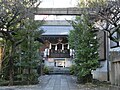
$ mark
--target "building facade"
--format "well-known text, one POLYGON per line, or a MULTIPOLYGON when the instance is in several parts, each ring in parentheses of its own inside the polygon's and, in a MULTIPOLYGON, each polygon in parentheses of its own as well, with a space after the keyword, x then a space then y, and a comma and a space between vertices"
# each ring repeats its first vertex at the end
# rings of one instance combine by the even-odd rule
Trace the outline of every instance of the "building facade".
POLYGON ((41 28, 46 32, 42 34, 42 37, 41 37, 44 43, 43 47, 42 45, 40 52, 41 51, 42 54, 43 52, 43 56, 44 62, 46 66, 57 67, 70 67, 72 64, 73 50, 69 48, 68 39, 68 37, 69 31, 73 29, 71 25, 66 21, 47 21, 41 28))

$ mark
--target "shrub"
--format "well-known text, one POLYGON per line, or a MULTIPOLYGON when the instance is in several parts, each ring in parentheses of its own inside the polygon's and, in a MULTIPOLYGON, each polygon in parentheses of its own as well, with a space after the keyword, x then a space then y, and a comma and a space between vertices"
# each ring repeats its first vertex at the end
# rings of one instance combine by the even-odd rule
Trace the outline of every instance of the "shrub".
POLYGON ((49 74, 49 68, 46 66, 44 66, 43 70, 43 74, 49 74))
POLYGON ((75 75, 76 70, 76 66, 74 65, 73 64, 70 68, 70 73, 71 75, 75 75))

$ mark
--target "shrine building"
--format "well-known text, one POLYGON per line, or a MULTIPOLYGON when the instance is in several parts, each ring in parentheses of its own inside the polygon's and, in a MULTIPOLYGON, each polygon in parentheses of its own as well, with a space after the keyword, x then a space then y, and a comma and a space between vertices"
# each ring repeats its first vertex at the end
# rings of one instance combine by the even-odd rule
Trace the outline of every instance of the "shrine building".
POLYGON ((62 67, 70 67, 72 64, 72 59, 74 55, 74 50, 70 49, 68 42, 68 35, 70 30, 73 30, 73 28, 67 21, 63 20, 64 21, 58 20, 60 21, 56 20, 51 21, 53 20, 49 21, 45 21, 47 22, 42 26, 41 25, 41 29, 42 29, 46 32, 42 34, 42 37, 41 37, 44 43, 44 44, 40 50, 42 54, 43 52, 43 59, 46 66, 62 67))

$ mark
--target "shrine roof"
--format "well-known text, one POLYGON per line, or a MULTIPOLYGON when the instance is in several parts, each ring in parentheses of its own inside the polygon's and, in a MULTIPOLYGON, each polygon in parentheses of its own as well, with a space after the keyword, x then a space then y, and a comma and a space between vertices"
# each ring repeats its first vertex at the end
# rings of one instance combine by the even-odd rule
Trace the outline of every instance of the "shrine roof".
POLYGON ((48 25, 52 26, 53 24, 53 26, 57 25, 61 26, 65 25, 68 26, 66 25, 70 26, 70 23, 68 21, 64 20, 46 20, 44 24, 44 25, 48 25))
POLYGON ((44 25, 46 26, 41 26, 41 30, 42 29, 46 32, 41 35, 68 35, 71 29, 72 31, 73 29, 74 28, 70 25, 50 25, 52 26, 48 25, 44 25))

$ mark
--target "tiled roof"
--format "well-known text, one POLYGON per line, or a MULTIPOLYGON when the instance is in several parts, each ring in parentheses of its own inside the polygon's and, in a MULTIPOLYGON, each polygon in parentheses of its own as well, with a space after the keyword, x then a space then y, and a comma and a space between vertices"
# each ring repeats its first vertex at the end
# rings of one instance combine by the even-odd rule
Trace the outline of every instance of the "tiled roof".
POLYGON ((45 24, 43 25, 52 25, 50 26, 55 25, 53 26, 58 25, 60 26, 61 24, 63 26, 64 25, 68 26, 66 25, 70 26, 70 23, 68 21, 64 20, 49 20, 45 21, 45 24))
POLYGON ((46 32, 42 34, 45 35, 68 35, 70 30, 73 30, 73 27, 69 25, 69 26, 64 25, 64 26, 59 25, 61 26, 57 25, 54 26, 53 24, 52 26, 48 25, 49 26, 46 25, 44 26, 42 26, 41 29, 42 29, 46 32))

